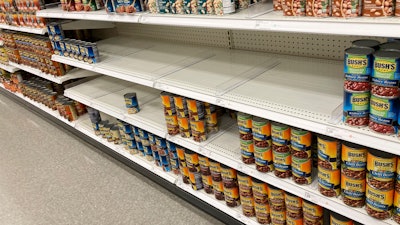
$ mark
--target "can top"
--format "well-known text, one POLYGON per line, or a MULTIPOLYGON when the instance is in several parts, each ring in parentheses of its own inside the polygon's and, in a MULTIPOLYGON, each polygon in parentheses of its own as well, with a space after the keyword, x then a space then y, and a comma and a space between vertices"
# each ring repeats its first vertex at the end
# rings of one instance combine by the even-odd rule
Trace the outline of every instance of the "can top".
POLYGON ((271 189, 277 190, 281 190, 281 189, 270 184, 268 184, 268 187, 271 189))
POLYGON ((249 175, 239 171, 237 171, 237 175, 240 176, 249 176, 249 175))
POLYGON ((351 48, 347 48, 345 51, 346 54, 363 55, 369 55, 373 53, 374 53, 375 50, 371 48, 365 47, 359 48, 361 47, 349 47, 351 48))
POLYGON ((266 122, 266 123, 270 121, 267 119, 255 116, 254 115, 252 120, 256 122, 266 122))
POLYGON ((377 51, 374 55, 375 57, 392 58, 400 58, 400 51, 396 51, 384 50, 381 50, 377 51))
POLYGON ((351 221, 352 220, 348 218, 335 212, 331 211, 330 214, 330 216, 338 220, 345 222, 351 221))
POLYGON ((124 94, 124 98, 132 98, 136 97, 136 93, 134 92, 130 93, 128 93, 124 94))
POLYGON ((277 127, 288 128, 289 126, 285 124, 277 122, 272 122, 271 125, 277 127))
POLYGON ((256 178, 252 177, 252 182, 261 184, 266 183, 256 178))
POLYGON ((366 149, 366 147, 361 145, 356 144, 349 142, 346 141, 341 144, 344 146, 346 146, 350 148, 359 149, 366 149))
POLYGON ((239 112, 237 113, 238 119, 239 117, 248 119, 249 118, 253 116, 251 115, 243 112, 239 112))
POLYGON ((221 163, 220 164, 221 168, 228 169, 234 169, 230 167, 221 163))
POLYGON ((327 136, 319 134, 318 137, 320 139, 327 141, 336 141, 338 140, 332 137, 327 136))
POLYGON ((197 153, 188 149, 185 149, 185 154, 189 154, 192 155, 193 154, 197 154, 197 153))
POLYGON ((352 42, 352 46, 355 47, 366 47, 375 48, 379 46, 380 44, 380 42, 376 40, 368 39, 358 39, 360 40, 356 40, 352 42))
POLYGON ((173 96, 173 94, 169 92, 164 91, 159 94, 162 96, 173 96))
POLYGON ((379 47, 381 50, 392 49, 400 50, 400 42, 385 42, 387 43, 380 44, 379 47))
POLYGON ((105 124, 104 127, 108 129, 110 129, 115 125, 113 124, 105 124))
POLYGON ((378 150, 370 148, 369 147, 368 152, 371 154, 377 157, 384 158, 393 158, 396 156, 390 153, 385 152, 378 150))

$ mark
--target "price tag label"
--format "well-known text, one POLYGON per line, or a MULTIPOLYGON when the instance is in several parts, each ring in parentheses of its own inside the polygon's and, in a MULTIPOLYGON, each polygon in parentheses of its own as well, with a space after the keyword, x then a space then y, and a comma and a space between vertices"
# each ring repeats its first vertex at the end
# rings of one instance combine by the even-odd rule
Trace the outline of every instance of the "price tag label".
POLYGON ((311 194, 309 192, 305 192, 304 197, 304 199, 306 199, 310 200, 311 198, 311 194))

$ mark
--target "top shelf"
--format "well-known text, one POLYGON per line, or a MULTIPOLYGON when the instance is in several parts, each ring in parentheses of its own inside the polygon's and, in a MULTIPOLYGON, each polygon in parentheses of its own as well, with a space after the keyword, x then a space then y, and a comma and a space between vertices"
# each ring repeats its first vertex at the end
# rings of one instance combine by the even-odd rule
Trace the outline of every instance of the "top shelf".
POLYGON ((237 13, 223 16, 193 15, 155 14, 145 13, 138 13, 134 15, 117 15, 107 14, 105 10, 90 12, 65 12, 58 8, 45 9, 37 12, 37 16, 48 18, 91 20, 131 23, 196 27, 247 30, 292 32, 325 34, 348 35, 354 35, 384 37, 400 37, 400 29, 397 28, 400 24, 400 18, 396 17, 384 18, 371 18, 363 17, 347 19, 330 17, 331 18, 297 17, 284 17, 281 12, 272 12, 272 4, 259 4, 237 13))

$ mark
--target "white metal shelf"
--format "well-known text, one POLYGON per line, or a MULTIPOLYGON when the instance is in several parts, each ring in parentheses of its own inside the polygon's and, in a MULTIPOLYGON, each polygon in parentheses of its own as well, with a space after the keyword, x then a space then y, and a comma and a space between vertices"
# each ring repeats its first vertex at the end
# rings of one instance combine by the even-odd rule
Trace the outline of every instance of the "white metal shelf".
POLYGON ((291 180, 278 178, 271 173, 262 173, 257 171, 254 165, 244 165, 241 160, 238 129, 236 123, 228 118, 222 118, 225 120, 221 124, 219 132, 210 136, 206 142, 197 143, 191 139, 183 138, 178 135, 174 136, 167 135, 165 128, 165 124, 161 101, 158 94, 152 92, 150 88, 134 85, 126 89, 126 84, 119 80, 107 77, 102 77, 68 89, 64 92, 67 96, 76 100, 90 105, 94 108, 118 118, 122 119, 136 126, 154 133, 171 141, 177 144, 206 156, 254 177, 279 187, 284 190, 320 205, 328 209, 342 214, 352 219, 360 222, 364 224, 375 224, 379 225, 396 224, 391 220, 380 221, 372 218, 367 215, 364 209, 356 209, 348 207, 339 199, 335 198, 328 198, 320 194, 317 189, 317 183, 316 179, 311 185, 297 185, 291 180), (123 94, 127 90, 137 91, 138 95, 139 103, 146 98, 149 99, 149 103, 139 104, 144 109, 135 115, 136 119, 135 121, 129 119, 127 115, 123 100, 123 94), (101 93, 96 93, 97 89, 101 93), (152 100, 153 96, 157 98, 152 100))
POLYGON ((387 18, 369 18, 363 17, 347 19, 341 18, 286 17, 280 12, 271 12, 272 4, 270 3, 259 4, 237 13, 221 16, 199 15, 184 15, 162 14, 138 13, 134 15, 113 15, 107 14, 104 10, 92 12, 65 12, 58 8, 46 9, 37 12, 37 16, 51 18, 94 20, 133 23, 179 26, 232 29, 270 31, 275 31, 307 33, 347 35, 376 36, 383 37, 400 37, 400 31, 398 28, 400 22, 397 17, 387 18))
POLYGON ((56 83, 61 84, 66 81, 73 79, 81 78, 86 77, 98 75, 99 74, 91 71, 79 69, 73 69, 63 76, 55 76, 48 74, 44 73, 38 69, 28 66, 21 64, 10 62, 11 67, 12 66, 33 74, 37 76, 41 77, 45 79, 56 83))
POLYGON ((20 69, 11 65, 7 65, 2 63, 0 63, 0 68, 7 71, 11 73, 13 73, 19 70, 20 69))
POLYGON ((189 45, 146 41, 138 39, 132 40, 126 37, 116 37, 98 43, 101 53, 103 49, 103 61, 97 64, 88 64, 64 57, 58 56, 53 56, 53 60, 121 79, 200 100, 247 113, 333 137, 374 148, 399 155, 400 141, 397 137, 378 134, 370 131, 366 128, 354 128, 346 126, 341 123, 343 94, 342 62, 338 61, 253 52, 237 50, 228 50, 189 45))
POLYGON ((35 34, 39 34, 42 35, 46 33, 47 32, 47 28, 35 28, 19 26, 13 26, 5 24, 0 24, 0 29, 5 29, 10 30, 23 32, 35 34))

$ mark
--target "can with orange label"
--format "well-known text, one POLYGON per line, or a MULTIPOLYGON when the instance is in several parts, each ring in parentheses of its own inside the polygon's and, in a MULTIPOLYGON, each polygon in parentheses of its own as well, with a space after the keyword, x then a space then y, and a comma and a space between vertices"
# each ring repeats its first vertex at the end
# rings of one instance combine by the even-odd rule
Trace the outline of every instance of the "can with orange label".
POLYGON ((292 159, 291 165, 292 169, 293 181, 298 184, 311 184, 312 180, 312 159, 310 158, 298 158, 293 156, 292 159))
POLYGON ((240 200, 242 207, 242 211, 244 215, 248 217, 252 217, 255 216, 254 201, 253 197, 251 196, 240 196, 240 200))
POLYGON ((211 175, 207 175, 201 174, 203 185, 205 192, 211 194, 213 193, 213 184, 211 175))
POLYGON ((271 146, 271 124, 269 120, 263 118, 257 117, 253 117, 252 120, 252 128, 254 144, 256 147, 265 148, 271 146))
POLYGON ((341 179, 341 192, 343 196, 343 202, 347 205, 353 207, 360 207, 364 206, 365 202, 366 180, 364 179, 352 179, 348 177, 344 174, 342 172, 341 179))
POLYGON ((335 170, 329 170, 324 168, 320 166, 318 166, 318 180, 319 192, 323 195, 327 196, 328 197, 332 197, 336 196, 336 197, 340 195, 340 171, 339 169, 335 170))
POLYGON ((394 202, 393 200, 394 207, 393 214, 393 218, 396 222, 400 224, 400 193, 396 191, 395 190, 394 197, 394 202))
POLYGON ((247 164, 251 164, 255 162, 254 153, 254 145, 253 140, 240 140, 240 145, 242 160, 243 163, 247 164))
POLYGON ((256 203, 263 204, 268 204, 268 185, 264 182, 255 178, 252 178, 252 190, 254 199, 256 203))
POLYGON ((236 185, 236 187, 228 188, 225 186, 224 187, 224 192, 226 205, 230 207, 235 207, 240 205, 240 202, 239 189, 236 185))
POLYGON ((186 161, 186 165, 188 168, 190 172, 200 172, 200 169, 199 158, 198 154, 192 151, 185 149, 185 153, 184 153, 186 161))
POLYGON ((195 121, 204 120, 205 116, 204 105, 204 103, 200 101, 192 99, 186 99, 186 101, 188 109, 189 114, 189 118, 191 121, 195 121))
POLYGON ((252 186, 252 178, 248 175, 241 172, 237 172, 237 180, 238 180, 240 196, 243 197, 253 197, 252 186))
POLYGON ((235 169, 231 168, 228 166, 221 164, 221 174, 223 183, 225 188, 231 188, 238 187, 237 175, 237 171, 235 169))
POLYGON ((318 166, 325 169, 332 170, 336 170, 340 168, 340 164, 341 162, 340 158, 341 154, 341 143, 337 140, 333 138, 321 135, 319 135, 318 138, 318 166))
POLYGON ((275 211, 285 211, 285 195, 284 191, 274 186, 269 184, 268 187, 268 192, 270 207, 275 211))
POLYGON ((222 181, 221 171, 221 167, 220 163, 211 159, 209 159, 210 165, 210 170, 213 181, 222 181))
POLYGON ((311 148, 312 136, 311 132, 301 129, 292 127, 291 130, 291 142, 292 156, 295 157, 300 158, 307 159, 311 157, 311 148))
POLYGON ((167 127, 167 131, 169 135, 175 135, 179 133, 179 128, 178 119, 176 115, 176 114, 174 115, 165 115, 165 118, 167 127))
POLYGON ((224 188, 223 183, 222 181, 217 181, 213 180, 212 182, 213 190, 215 197, 218 200, 225 200, 224 192, 224 188))
POLYGON ((191 137, 190 122, 188 118, 186 117, 178 117, 177 120, 178 120, 179 132, 181 136, 182 137, 187 138, 191 137))
POLYGON ((303 225, 303 218, 302 216, 295 218, 290 217, 288 214, 290 212, 287 212, 286 221, 286 225, 303 225))
POLYGON ((394 183, 396 168, 397 158, 392 154, 373 149, 369 149, 367 156, 367 183, 373 187, 380 190, 392 190, 394 187, 394 183))
POLYGON ((272 153, 272 149, 269 145, 269 147, 259 147, 255 146, 254 149, 254 154, 256 166, 256 169, 261 172, 269 172, 274 170, 272 153))
POLYGON ((164 114, 167 115, 171 116, 176 114, 176 110, 174 102, 173 93, 163 92, 159 95, 161 96, 162 103, 164 107, 164 114))
POLYGON ((191 120, 190 122, 190 126, 192 137, 193 135, 193 140, 197 142, 201 142, 206 141, 207 137, 206 127, 205 120, 199 120, 195 121, 191 120))
POLYGON ((393 202, 394 193, 394 189, 388 190, 383 190, 375 188, 367 183, 366 188, 366 206, 365 208, 368 214, 369 215, 377 219, 381 219, 381 220, 390 218, 392 216, 393 202))
POLYGON ((286 223, 286 211, 282 210, 284 211, 276 211, 272 209, 272 206, 270 212, 271 219, 271 223, 275 225, 275 224, 277 225, 281 225, 279 224, 285 225, 286 223))
POLYGON ((247 113, 238 112, 237 116, 237 120, 240 137, 241 140, 253 140, 252 125, 252 115, 246 114, 247 113))
POLYGON ((310 202, 306 200, 303 200, 302 206, 303 208, 303 215, 304 223, 307 224, 323 224, 323 208, 320 206, 316 204, 310 202))
POLYGON ((199 160, 200 170, 202 175, 211 175, 210 166, 210 162, 208 158, 204 156, 200 155, 198 155, 199 160))
POLYGON ((185 97, 181 96, 173 96, 175 108, 176 108, 176 112, 178 116, 178 118, 182 118, 189 117, 188 109, 185 97))
POLYGON ((259 203, 255 202, 254 205, 256 216, 258 223, 263 224, 270 224, 271 222, 270 211, 270 207, 268 203, 259 203))
POLYGON ((342 174, 351 179, 365 179, 366 174, 367 156, 367 152, 368 152, 367 148, 362 146, 347 142, 342 143, 342 151, 341 155, 342 165, 342 174))
POLYGON ((286 192, 285 195, 285 202, 287 217, 289 218, 296 219, 301 218, 303 217, 302 208, 302 198, 299 197, 290 193, 286 192))

